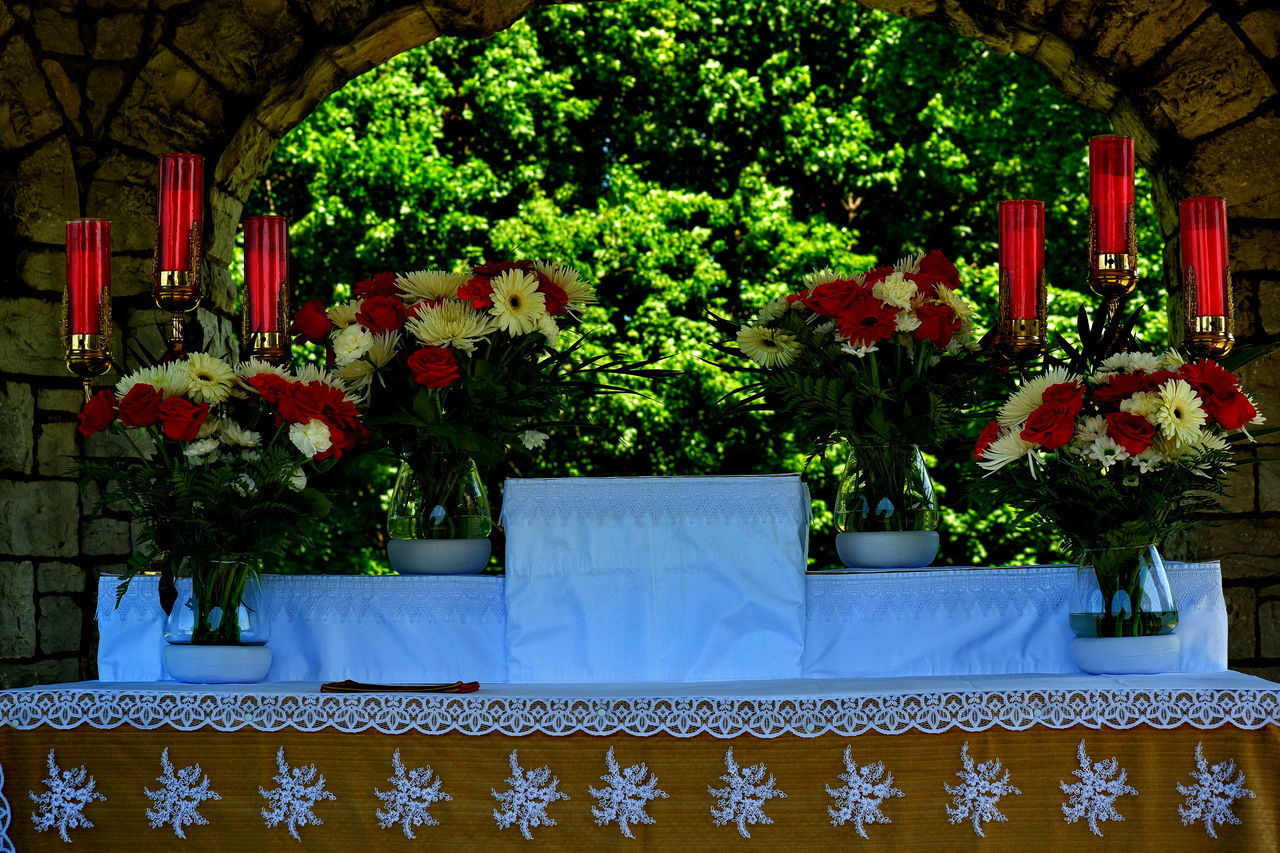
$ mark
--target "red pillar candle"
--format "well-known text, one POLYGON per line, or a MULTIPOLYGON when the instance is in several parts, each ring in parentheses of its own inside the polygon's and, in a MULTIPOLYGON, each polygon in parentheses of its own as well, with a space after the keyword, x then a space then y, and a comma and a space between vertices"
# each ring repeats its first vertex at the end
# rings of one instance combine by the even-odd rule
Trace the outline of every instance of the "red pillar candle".
POLYGON ((1043 297, 1041 290, 1044 267, 1044 203, 1036 200, 1005 200, 999 204, 999 236, 1000 300, 1008 308, 1008 316, 1016 320, 1038 320, 1043 297))
POLYGON ((110 222, 102 219, 80 219, 67 222, 66 231, 66 272, 68 333, 72 335, 102 335, 104 330, 103 302, 109 295, 111 276, 110 258, 111 254, 110 222))
MULTIPOLYGON (((1129 214, 1134 201, 1134 141, 1131 137, 1117 136, 1100 136, 1089 140, 1090 201, 1094 216, 1096 250, 1098 254, 1133 254, 1129 238, 1129 214)), ((1098 258, 1090 258, 1091 263, 1096 264, 1098 258)))
POLYGON ((250 217, 245 220, 245 276, 247 292, 247 332, 278 333, 282 331, 281 308, 288 277, 288 243, 287 220, 283 216, 264 215, 250 217))
POLYGON ((202 233, 204 176, 204 159, 202 155, 183 153, 162 154, 159 159, 158 258, 160 271, 189 271, 191 266, 190 253, 190 236, 194 225, 198 240, 202 233))
POLYGON ((1181 260, 1185 288, 1194 283, 1196 316, 1221 317, 1228 313, 1227 308, 1231 297, 1229 292, 1226 206, 1225 199, 1214 197, 1198 197, 1182 200, 1179 207, 1181 260))

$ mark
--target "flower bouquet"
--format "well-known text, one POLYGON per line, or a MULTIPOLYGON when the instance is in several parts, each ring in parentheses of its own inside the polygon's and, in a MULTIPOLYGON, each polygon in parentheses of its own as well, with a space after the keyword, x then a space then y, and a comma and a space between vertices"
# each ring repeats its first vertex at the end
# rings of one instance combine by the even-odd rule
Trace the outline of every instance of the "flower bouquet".
POLYGON ((809 275, 806 289, 769 303, 745 326, 713 317, 720 331, 735 338, 720 349, 752 360, 757 379, 737 390, 739 407, 773 411, 793 430, 798 440, 816 454, 840 440, 853 445, 837 501, 837 546, 846 565, 868 567, 927 565, 936 554, 939 510, 919 448, 934 445, 952 429, 976 361, 971 306, 958 294, 959 278, 955 266, 937 250, 851 277, 828 270, 809 275))
POLYGON ((1174 349, 1163 353, 1121 352, 1092 365, 1081 357, 1026 381, 1011 395, 977 440, 972 457, 984 471, 991 497, 1051 523, 1078 553, 1081 565, 1071 616, 1077 662, 1088 671, 1118 671, 1086 638, 1159 638, 1148 659, 1130 660, 1122 671, 1163 671, 1176 661, 1176 608, 1157 548, 1173 532, 1201 523, 1202 514, 1220 508, 1216 496, 1225 493, 1224 478, 1233 466, 1236 445, 1252 440, 1247 428, 1263 421, 1234 373, 1210 360, 1188 361, 1174 349))
POLYGON ((81 411, 79 431, 86 436, 105 430, 120 437, 132 452, 81 462, 83 479, 101 486, 101 503, 125 502, 138 525, 138 550, 116 592, 121 597, 134 573, 158 560, 168 577, 178 577, 180 600, 171 609, 167 634, 172 645, 164 652, 171 675, 181 679, 186 671, 194 672, 192 680, 259 680, 270 663, 265 624, 253 604, 260 561, 306 538, 311 521, 328 511, 328 500, 307 485, 307 470, 327 467, 368 437, 353 400, 336 377, 315 368, 302 368, 297 374, 254 360, 235 367, 210 354, 195 352, 188 359, 140 369, 122 378, 114 389, 99 391, 81 411), (239 650, 213 664, 198 659, 200 647, 235 646, 239 650))
POLYGON ((574 270, 561 265, 524 260, 481 264, 464 273, 429 271, 379 274, 355 285, 353 300, 327 308, 319 301, 306 302, 293 323, 299 340, 323 345, 337 375, 361 396, 371 423, 402 462, 389 512, 389 553, 394 568, 403 572, 455 573, 480 571, 488 564, 492 521, 480 470, 497 468, 513 446, 535 451, 562 422, 559 415, 570 400, 592 394, 629 392, 624 388, 600 382, 601 375, 655 376, 663 371, 645 370, 645 363, 576 357, 584 338, 559 347, 563 327, 575 321, 576 312, 595 301, 595 292, 574 270))

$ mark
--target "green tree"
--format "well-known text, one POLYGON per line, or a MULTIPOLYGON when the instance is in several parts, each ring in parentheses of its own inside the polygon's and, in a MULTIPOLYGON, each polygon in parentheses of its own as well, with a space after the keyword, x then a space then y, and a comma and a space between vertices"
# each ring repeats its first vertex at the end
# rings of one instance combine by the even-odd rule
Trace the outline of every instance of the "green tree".
MULTIPOLYGON (((822 265, 855 270, 934 247, 959 261, 970 295, 990 320, 995 308, 996 206, 1002 197, 1046 200, 1053 323, 1058 327, 1094 298, 1085 292, 1086 138, 1108 130, 1103 117, 1067 102, 1037 67, 925 22, 899 18, 839 0, 645 0, 631 3, 544 8, 489 41, 441 39, 394 59, 340 90, 283 141, 249 212, 273 210, 290 216, 300 297, 330 299, 347 293, 353 282, 381 269, 456 268, 481 258, 549 257, 574 265, 598 283, 602 303, 586 314, 592 351, 621 351, 636 357, 660 355, 685 374, 639 396, 598 399, 574 416, 600 428, 558 437, 538 454, 512 459, 510 472, 518 475, 758 472, 800 469, 810 454, 762 418, 728 420, 718 402, 736 380, 715 366, 706 310, 740 315, 798 286, 801 274, 822 265)), ((966 447, 956 445, 937 459, 938 484, 950 500, 943 558, 953 562, 1018 562, 1052 556, 1047 538, 1011 532, 1008 512, 979 518, 962 506, 961 474, 969 471, 966 447)), ((298 565, 374 566, 380 558, 380 505, 392 465, 386 460, 365 462, 324 554, 299 555, 298 565)), ((808 464, 818 526, 813 539, 816 562, 833 563, 827 507, 842 460, 834 452, 808 464)), ((1158 272, 1159 243, 1147 192, 1141 186, 1140 237, 1145 272, 1158 272)), ((1162 288, 1147 279, 1148 332, 1164 333, 1162 288)))

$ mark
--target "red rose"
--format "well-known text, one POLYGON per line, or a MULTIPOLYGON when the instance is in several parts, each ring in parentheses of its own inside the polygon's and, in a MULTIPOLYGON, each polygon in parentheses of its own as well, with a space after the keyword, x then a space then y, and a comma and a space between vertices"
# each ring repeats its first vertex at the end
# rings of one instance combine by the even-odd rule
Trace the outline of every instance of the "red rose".
POLYGON ((864 291, 836 319, 839 332, 852 346, 869 346, 892 335, 896 329, 898 308, 887 305, 864 291))
POLYGON ((407 316, 403 301, 397 296, 388 295, 370 296, 362 302, 355 319, 372 334, 401 331, 407 316))
POLYGON ((1234 374, 1209 359, 1203 359, 1195 363, 1182 364, 1176 375, 1185 380, 1202 398, 1217 397, 1239 389, 1238 379, 1234 374))
POLYGON ((82 436, 88 436, 104 430, 116 419, 116 399, 112 390, 101 390, 88 401, 84 405, 78 416, 80 423, 78 430, 82 436))
POLYGON ((282 395, 286 394, 294 383, 277 374, 265 372, 256 375, 246 380, 247 384, 261 395, 268 404, 277 405, 282 395))
POLYGON ((456 357, 450 348, 427 346, 416 351, 407 359, 407 364, 413 374, 414 380, 428 388, 446 388, 460 377, 456 357))
POLYGON ((912 333, 914 338, 919 341, 931 341, 937 349, 942 350, 948 346, 956 333, 960 331, 962 325, 959 317, 954 310, 945 305, 927 303, 918 306, 915 311, 920 324, 912 333))
POLYGON ((1091 394, 1094 401, 1101 407, 1116 411, 1121 401, 1138 392, 1155 392, 1169 379, 1178 378, 1178 374, 1165 370, 1161 370, 1151 373, 1114 374, 1108 379, 1107 383, 1093 390, 1091 394))
POLYGON ((919 273, 934 281, 942 283, 952 290, 956 289, 960 283, 957 269, 951 261, 938 250, 932 250, 922 259, 919 265, 919 273))
POLYGON ((527 260, 489 262, 474 266, 471 271, 474 276, 496 278, 504 272, 513 269, 532 274, 536 271, 534 261, 527 260))
POLYGON ((128 391, 119 403, 119 418, 126 427, 149 427, 154 425, 160 420, 160 405, 163 399, 162 393, 150 384, 137 383, 128 391))
POLYGON ((785 297, 789 305, 793 304, 797 301, 803 302, 810 294, 809 290, 806 289, 794 294, 789 294, 785 297))
POLYGON ((278 413, 283 420, 292 423, 304 424, 313 419, 321 419, 321 413, 324 405, 322 388, 332 388, 325 383, 317 380, 312 382, 304 383, 299 382, 291 383, 280 393, 276 401, 278 413))
POLYGON ((543 274, 534 272, 539 285, 537 290, 544 294, 546 311, 551 316, 562 316, 568 311, 568 297, 565 291, 557 284, 543 274))
POLYGON ((875 284, 885 279, 896 270, 891 266, 881 266, 869 270, 864 276, 864 286, 869 289, 875 284))
POLYGON ((1077 380, 1064 383, 1060 383, 1047 387, 1042 395, 1042 405, 1054 405, 1064 407, 1074 418, 1083 409, 1084 395, 1084 388, 1077 380))
POLYGON ((803 298, 803 304, 811 310, 823 316, 834 318, 850 309, 857 300, 869 294, 869 289, 853 280, 837 279, 819 285, 810 290, 807 297, 803 298))
POLYGON ((1205 412, 1227 430, 1237 430, 1257 417, 1257 410, 1245 394, 1239 391, 1231 391, 1203 400, 1205 412))
POLYGON ((1000 436, 1001 428, 997 421, 991 420, 986 425, 975 443, 972 453, 973 459, 980 462, 985 456, 986 451, 996 440, 1000 436))
POLYGON ((1146 418, 1131 412, 1106 413, 1107 434, 1129 454, 1135 456, 1152 446, 1155 436, 1155 430, 1146 418))
POLYGON ((1050 450, 1061 448, 1074 438, 1075 431, 1075 413, 1071 412, 1066 406, 1053 404, 1039 406, 1030 414, 1020 435, 1024 440, 1038 444, 1050 450))
POLYGON ((317 344, 324 344, 334 325, 328 316, 323 302, 319 300, 311 300, 304 303, 299 309, 295 316, 291 329, 298 343, 309 342, 317 344))
POLYGON ((479 310, 490 308, 493 304, 491 296, 493 287, 490 279, 482 276, 475 276, 459 287, 457 295, 460 300, 471 302, 473 308, 479 310))
POLYGON ((171 397, 162 401, 159 406, 159 414, 164 436, 171 440, 188 442, 194 440, 207 417, 210 408, 208 403, 197 404, 180 397, 171 397))
POLYGON ((396 276, 393 272, 381 272, 371 278, 359 281, 354 287, 354 294, 357 299, 365 299, 375 296, 393 296, 399 294, 395 284, 396 276))

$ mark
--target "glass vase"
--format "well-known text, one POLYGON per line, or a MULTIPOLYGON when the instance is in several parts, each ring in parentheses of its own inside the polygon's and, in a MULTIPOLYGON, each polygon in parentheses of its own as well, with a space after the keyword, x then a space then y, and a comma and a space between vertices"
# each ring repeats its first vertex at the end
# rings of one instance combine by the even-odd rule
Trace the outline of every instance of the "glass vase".
POLYGON ((1075 636, 1083 638, 1151 637, 1173 633, 1178 621, 1178 614, 1165 566, 1155 545, 1148 543, 1121 547, 1084 549, 1079 563, 1070 609, 1070 624, 1075 636))
POLYGON ((394 486, 388 511, 388 536, 394 540, 461 539, 486 539, 492 531, 492 518, 486 489, 475 462, 466 454, 435 450, 411 455, 403 460, 394 486))
POLYGON ((895 532, 936 530, 940 520, 940 513, 931 478, 918 445, 857 444, 852 447, 838 491, 836 505, 836 524, 839 532, 895 532))
POLYGON ((270 625, 261 607, 262 596, 257 562, 249 559, 201 559, 186 556, 175 574, 177 597, 166 620, 165 637, 170 644, 193 645, 263 645, 269 641, 270 625))

